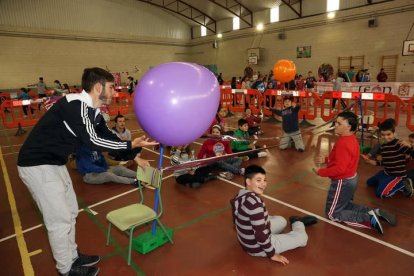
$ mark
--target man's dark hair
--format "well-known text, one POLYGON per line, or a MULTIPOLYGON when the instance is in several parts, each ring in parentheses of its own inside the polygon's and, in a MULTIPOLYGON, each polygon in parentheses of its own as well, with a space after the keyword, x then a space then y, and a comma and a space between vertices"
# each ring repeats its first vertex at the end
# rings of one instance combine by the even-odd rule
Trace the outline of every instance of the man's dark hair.
POLYGON ((357 115, 352 112, 348 111, 346 111, 338 114, 338 117, 340 117, 347 121, 348 123, 351 127, 350 131, 354 132, 355 131, 357 130, 358 123, 358 119, 357 115))
POLYGON ((116 124, 119 118, 123 118, 125 117, 121 114, 118 114, 114 119, 114 120, 116 124))
POLYGON ((248 124, 247 120, 246 120, 242 118, 243 119, 239 119, 238 121, 238 125, 239 127, 245 124, 248 124))
POLYGON ((261 166, 255 165, 251 165, 245 168, 245 175, 244 173, 245 181, 245 186, 247 185, 246 182, 247 179, 252 179, 255 175, 260 173, 265 175, 266 173, 266 172, 261 166))
POLYGON ((89 93, 94 85, 97 83, 101 83, 104 87, 106 82, 114 82, 114 77, 111 73, 101 68, 96 67, 92 68, 85 68, 82 77, 82 87, 85 91, 89 93))
POLYGON ((390 131, 394 133, 395 131, 395 120, 387 120, 389 119, 383 121, 383 122, 379 124, 379 129, 380 133, 382 131, 390 131))

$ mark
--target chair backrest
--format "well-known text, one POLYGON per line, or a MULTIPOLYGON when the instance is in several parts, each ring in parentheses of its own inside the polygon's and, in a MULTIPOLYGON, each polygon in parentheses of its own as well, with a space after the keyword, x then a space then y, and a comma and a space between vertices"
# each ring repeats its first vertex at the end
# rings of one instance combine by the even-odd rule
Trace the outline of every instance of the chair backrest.
POLYGON ((145 171, 140 167, 138 165, 137 174, 137 179, 139 183, 139 191, 141 196, 141 200, 140 204, 143 204, 144 200, 144 196, 142 190, 141 182, 147 183, 148 184, 156 189, 155 191, 159 198, 158 203, 157 217, 161 216, 163 212, 163 206, 161 196, 162 171, 156 168, 151 167, 147 167, 146 166, 145 171))
POLYGON ((137 175, 137 179, 138 181, 146 183, 152 186, 157 189, 158 188, 160 188, 162 179, 162 171, 156 168, 150 167, 146 167, 145 170, 139 166, 138 165, 137 175))

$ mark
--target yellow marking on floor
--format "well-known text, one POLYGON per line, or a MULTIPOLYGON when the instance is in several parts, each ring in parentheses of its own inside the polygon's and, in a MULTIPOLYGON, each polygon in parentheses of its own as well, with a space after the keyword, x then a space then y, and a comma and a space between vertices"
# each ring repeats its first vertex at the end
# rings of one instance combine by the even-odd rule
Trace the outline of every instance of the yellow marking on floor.
POLYGON ((29 253, 30 258, 31 257, 36 255, 42 253, 42 249, 38 249, 38 250, 33 251, 29 253))
POLYGON ((18 213, 15 199, 10 180, 6 166, 3 156, 1 148, 0 149, 0 161, 3 172, 9 203, 13 221, 16 238, 21 258, 23 267, 24 275, 29 276, 34 275, 34 270, 30 258, 27 247, 22 231, 21 221, 18 213))

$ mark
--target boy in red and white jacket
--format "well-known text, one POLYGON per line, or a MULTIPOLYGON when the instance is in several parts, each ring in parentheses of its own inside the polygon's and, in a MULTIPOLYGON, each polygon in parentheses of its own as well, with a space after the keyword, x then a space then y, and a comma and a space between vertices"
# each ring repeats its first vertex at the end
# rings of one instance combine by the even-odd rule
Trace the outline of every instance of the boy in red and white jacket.
POLYGON ((325 213, 330 220, 342 222, 355 227, 370 228, 376 230, 378 233, 383 234, 383 229, 379 219, 381 217, 394 227, 397 223, 395 216, 382 209, 374 208, 358 205, 353 202, 355 191, 357 187, 357 169, 359 161, 360 150, 356 136, 354 134, 357 128, 358 122, 358 118, 353 112, 342 112, 338 114, 335 125, 335 133, 339 136, 328 157, 320 156, 316 157, 315 162, 318 165, 323 163, 327 163, 327 167, 314 170, 318 176, 328 177, 332 180, 328 193, 325 213))

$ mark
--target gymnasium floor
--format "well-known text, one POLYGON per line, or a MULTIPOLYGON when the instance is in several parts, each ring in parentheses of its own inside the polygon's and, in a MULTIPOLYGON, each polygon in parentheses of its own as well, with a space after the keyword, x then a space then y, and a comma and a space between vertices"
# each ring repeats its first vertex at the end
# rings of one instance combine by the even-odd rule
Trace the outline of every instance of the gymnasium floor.
MULTIPOLYGON (((330 179, 317 177, 312 171, 314 155, 320 152, 327 155, 334 141, 333 135, 327 131, 313 136, 308 129, 302 129, 306 150, 303 154, 291 149, 282 152, 276 148, 270 149, 270 157, 247 161, 243 166, 253 163, 263 165, 267 171, 268 187, 265 193, 265 202, 270 213, 285 216, 311 214, 319 216, 319 223, 307 228, 309 239, 307 247, 283 253, 290 261, 289 265, 283 266, 268 259, 248 256, 240 247, 233 228, 229 201, 243 185, 243 177, 237 176, 231 181, 220 179, 208 183, 195 190, 176 184, 170 173, 165 173, 162 192, 165 212, 162 218, 164 225, 174 230, 174 245, 167 244, 145 255, 134 251, 130 268, 126 262, 128 237, 114 229, 111 246, 105 246, 107 222, 105 216, 111 210, 136 202, 138 194, 136 190, 126 185, 116 184, 94 185, 83 184, 80 174, 69 168, 81 210, 77 220, 77 243, 82 252, 102 255, 102 261, 97 265, 101 268, 100 275, 281 275, 354 275, 361 272, 367 275, 412 275, 414 268, 414 215, 413 198, 408 199, 400 195, 386 200, 376 199, 373 188, 367 188, 364 181, 380 169, 361 162, 359 168, 359 186, 354 199, 357 203, 385 208, 397 215, 399 223, 396 228, 383 223, 385 232, 383 236, 369 229, 352 228, 325 220, 324 215, 325 201, 330 179)), ((33 268, 35 275, 56 275, 55 266, 48 243, 45 229, 42 225, 42 218, 26 188, 18 177, 16 165, 17 153, 27 135, 14 136, 16 129, 7 130, 0 124, 0 135, 2 176, 0 180, 0 248, 2 275, 23 275, 33 268)), ((265 133, 263 137, 281 136, 281 124, 265 122, 261 125, 265 133)), ((136 137, 142 132, 133 114, 128 114, 127 126, 136 137)), ((158 160, 158 154, 147 148, 143 153, 143 158, 158 160)), ((399 137, 407 137, 408 132, 402 125, 406 117, 400 117, 399 137)), ((261 140, 257 143, 271 145, 277 140, 261 140)), ((145 189, 147 199, 153 199, 153 191, 145 189)), ((237 117, 228 118, 230 125, 236 126, 237 117)), ((171 165, 166 155, 163 159, 163 166, 171 165)), ((315 125, 323 124, 322 120, 314 120, 315 125)), ((196 153, 201 144, 195 143, 196 153)))

